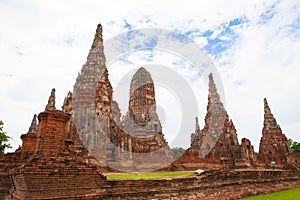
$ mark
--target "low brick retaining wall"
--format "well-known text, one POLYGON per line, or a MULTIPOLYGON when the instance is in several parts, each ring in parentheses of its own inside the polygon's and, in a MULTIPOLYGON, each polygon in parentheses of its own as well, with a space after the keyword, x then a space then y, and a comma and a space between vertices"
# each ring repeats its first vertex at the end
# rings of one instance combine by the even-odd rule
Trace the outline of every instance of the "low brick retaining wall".
POLYGON ((105 194, 97 196, 103 199, 153 199, 197 199, 201 197, 201 199, 235 199, 260 194, 268 193, 294 187, 300 184, 300 178, 298 174, 290 171, 235 171, 227 172, 214 171, 210 172, 207 172, 199 176, 184 177, 178 178, 151 179, 121 180, 111 180, 107 181, 105 194))
MULTIPOLYGON (((78 176, 53 174, 47 176, 29 175, 25 177, 16 176, 17 183, 19 179, 24 185, 22 187, 22 195, 16 191, 14 195, 7 195, 5 199, 235 199, 260 194, 268 193, 294 187, 300 184, 300 177, 297 172, 276 170, 272 171, 261 171, 249 170, 247 171, 209 171, 197 176, 195 175, 187 177, 172 178, 150 179, 138 179, 98 180, 91 180, 90 176, 82 174, 78 176), (26 193, 26 198, 23 197, 26 193)), ((7 179, 0 178, 0 188, 7 188, 7 179)))

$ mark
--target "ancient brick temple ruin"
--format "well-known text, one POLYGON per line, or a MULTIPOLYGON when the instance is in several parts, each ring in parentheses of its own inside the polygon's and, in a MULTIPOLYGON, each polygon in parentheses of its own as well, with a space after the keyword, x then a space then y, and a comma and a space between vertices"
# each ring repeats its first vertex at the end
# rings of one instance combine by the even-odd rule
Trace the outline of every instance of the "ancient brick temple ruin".
POLYGON ((100 24, 97 28, 94 40, 86 62, 83 66, 80 73, 78 75, 74 88, 73 94, 70 94, 68 111, 72 113, 74 120, 74 124, 84 145, 92 156, 93 156, 104 163, 108 160, 115 160, 115 150, 112 139, 115 138, 115 134, 112 130, 113 125, 113 121, 111 108, 112 98, 112 88, 108 77, 108 73, 105 64, 105 58, 103 50, 102 27, 100 24))
POLYGON ((250 141, 244 137, 239 144, 235 126, 229 117, 220 99, 212 74, 209 75, 209 90, 207 110, 205 118, 205 126, 201 129, 196 116, 195 132, 191 134, 191 144, 181 157, 174 161, 172 152, 162 132, 162 127, 156 110, 155 87, 150 74, 144 67, 139 68, 132 78, 130 85, 128 111, 123 118, 117 102, 113 100, 113 89, 110 82, 108 71, 106 67, 102 35, 102 26, 98 25, 93 43, 86 62, 79 73, 75 83, 73 93, 69 92, 65 99, 61 110, 56 109, 55 94, 55 89, 52 90, 46 108, 38 116, 34 115, 31 125, 27 133, 21 135, 22 146, 13 153, 8 153, 0 156, 0 199, 112 199, 116 198, 131 199, 151 198, 164 199, 181 197, 187 199, 191 197, 206 199, 214 198, 221 199, 237 198, 258 193, 260 188, 273 188, 264 191, 273 191, 293 186, 300 183, 300 177, 298 173, 300 164, 300 156, 289 152, 287 140, 272 114, 265 98, 264 101, 264 122, 260 144, 259 153, 255 153, 250 141), (107 172, 167 170, 200 169, 208 170, 199 176, 195 176, 170 179, 140 180, 107 180, 103 173, 107 172), (273 160, 278 168, 287 169, 293 169, 294 171, 283 170, 271 171, 261 169, 269 166, 273 160), (221 171, 211 171, 211 169, 227 169, 225 173, 221 171), (233 168, 245 168, 240 171, 234 171, 233 168), (237 193, 235 188, 243 188, 237 193), (248 170, 255 168, 260 170, 248 170))
POLYGON ((95 157, 104 165, 109 165, 122 170, 141 170, 146 167, 153 171, 151 163, 160 167, 166 162, 173 159, 173 155, 164 137, 159 119, 156 110, 155 94, 153 81, 150 74, 144 68, 140 68, 132 78, 130 89, 129 110, 124 119, 120 119, 121 114, 117 102, 113 101, 113 90, 110 82, 108 78, 108 72, 105 63, 105 56, 103 50, 102 27, 100 24, 96 31, 95 38, 86 62, 78 76, 74 87, 73 98, 70 92, 66 98, 63 109, 68 108, 67 112, 73 114, 74 122, 84 146, 88 149, 90 155, 95 157), (140 165, 140 169, 135 168, 140 165))
MULTIPOLYGON (((208 98, 207 113, 205 117, 205 125, 203 129, 200 129, 197 116, 196 121, 195 133, 191 133, 191 146, 186 150, 182 156, 173 163, 173 165, 183 165, 192 163, 199 164, 203 167, 207 164, 212 164, 217 167, 221 167, 222 166, 231 168, 235 166, 242 167, 249 167, 255 164, 256 156, 253 147, 248 139, 244 138, 243 137, 241 145, 239 144, 235 127, 232 121, 229 117, 220 99, 212 74, 209 74, 209 93, 208 98)), ((196 165, 196 169, 200 166, 196 165)))
POLYGON ((169 161, 173 159, 173 155, 166 141, 162 132, 162 128, 156 110, 156 105, 154 84, 150 74, 145 68, 141 67, 133 76, 130 87, 130 93, 128 111, 124 118, 120 122, 122 130, 127 134, 118 139, 121 141, 121 152, 128 151, 131 155, 133 160, 144 163, 156 163, 159 161, 161 165, 163 161, 169 161))
POLYGON ((270 108, 267 102, 267 100, 265 97, 264 102, 264 126, 262 132, 262 136, 260 142, 258 158, 259 160, 267 165, 268 165, 273 161, 279 165, 283 165, 287 163, 287 157, 286 157, 289 153, 290 149, 289 151, 288 141, 286 137, 282 132, 281 127, 277 124, 276 120, 271 112, 270 108))
POLYGON ((288 141, 286 137, 277 123, 271 112, 266 99, 264 99, 264 121, 261 140, 260 142, 259 153, 255 152, 250 140, 242 137, 241 144, 239 144, 235 127, 224 108, 219 96, 219 95, 211 73, 209 76, 209 92, 207 109, 207 113, 205 117, 205 125, 203 129, 200 129, 197 116, 196 119, 196 123, 195 132, 191 134, 191 146, 184 153, 181 157, 171 164, 172 169, 180 168, 184 167, 185 169, 204 168, 219 168, 222 166, 226 168, 255 167, 270 167, 270 162, 275 162, 277 167, 289 166, 287 160, 290 159, 290 164, 292 163, 297 165, 300 161, 297 161, 299 156, 295 154, 290 154, 289 150, 288 141))
MULTIPOLYGON (((70 196, 83 195, 97 187, 106 178, 100 172, 108 171, 102 167, 97 160, 89 156, 82 143, 74 127, 71 119, 71 115, 56 109, 55 104, 55 91, 53 88, 49 100, 44 112, 41 112, 38 116, 39 123, 37 128, 36 116, 34 116, 29 132, 21 136, 22 140, 22 146, 20 150, 16 152, 14 156, 6 155, 1 161, 1 168, 3 173, 1 179, 1 188, 9 187, 9 192, 12 198, 19 199, 40 199, 45 197, 50 198, 56 198, 58 195, 61 199, 70 196), (2 183, 10 176, 10 184, 2 183)), ((3 190, 3 194, 8 193, 8 190, 3 190)))

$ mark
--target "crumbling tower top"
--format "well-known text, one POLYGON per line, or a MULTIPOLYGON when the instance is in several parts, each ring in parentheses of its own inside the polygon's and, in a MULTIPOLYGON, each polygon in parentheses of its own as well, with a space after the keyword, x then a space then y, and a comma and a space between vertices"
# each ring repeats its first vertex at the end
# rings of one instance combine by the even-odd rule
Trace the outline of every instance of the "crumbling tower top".
POLYGON ((48 103, 46 106, 45 110, 47 111, 51 111, 56 110, 55 103, 55 89, 53 88, 51 92, 51 94, 49 98, 48 103))

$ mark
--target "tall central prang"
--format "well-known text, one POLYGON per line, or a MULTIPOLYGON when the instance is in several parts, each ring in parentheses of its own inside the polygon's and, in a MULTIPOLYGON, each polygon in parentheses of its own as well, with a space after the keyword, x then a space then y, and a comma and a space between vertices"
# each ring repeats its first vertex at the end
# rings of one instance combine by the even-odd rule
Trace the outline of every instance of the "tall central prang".
POLYGON ((133 76, 131 82, 129 96, 129 100, 128 111, 124 117, 121 122, 121 127, 126 136, 130 140, 130 144, 129 148, 131 153, 131 156, 133 161, 149 163, 157 164, 158 163, 163 163, 168 160, 173 159, 173 155, 164 137, 158 115, 156 111, 156 105, 154 84, 150 74, 144 67, 140 67, 137 71, 133 76))
POLYGON ((124 130, 132 135, 144 135, 156 133, 161 132, 161 126, 156 110, 156 105, 154 85, 153 81, 149 72, 145 68, 141 67, 137 71, 133 76, 130 87, 130 93, 128 111, 125 118, 124 125, 124 130))
POLYGON ((153 81, 149 72, 144 69, 146 68, 141 67, 134 75, 131 82, 130 88, 129 111, 130 115, 133 119, 135 123, 139 125, 144 126, 151 121, 151 117, 157 119, 157 116, 155 110, 156 103, 155 100, 155 94, 153 81))

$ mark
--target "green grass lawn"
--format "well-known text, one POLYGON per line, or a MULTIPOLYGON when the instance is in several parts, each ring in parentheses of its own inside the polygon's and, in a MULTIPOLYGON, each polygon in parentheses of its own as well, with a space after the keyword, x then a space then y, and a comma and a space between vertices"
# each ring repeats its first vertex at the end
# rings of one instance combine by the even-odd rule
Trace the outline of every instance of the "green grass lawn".
POLYGON ((300 187, 296 187, 298 188, 294 188, 282 191, 269 194, 265 195, 258 196, 242 199, 245 200, 299 200, 300 198, 300 187))
POLYGON ((139 179, 146 178, 144 179, 153 178, 158 178, 173 177, 177 177, 188 176, 194 174, 194 171, 181 171, 177 172, 158 172, 140 173, 112 173, 104 174, 107 178, 108 180, 113 179, 134 179, 141 178, 139 179))

